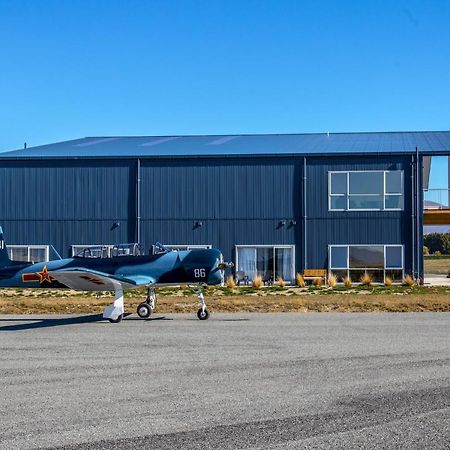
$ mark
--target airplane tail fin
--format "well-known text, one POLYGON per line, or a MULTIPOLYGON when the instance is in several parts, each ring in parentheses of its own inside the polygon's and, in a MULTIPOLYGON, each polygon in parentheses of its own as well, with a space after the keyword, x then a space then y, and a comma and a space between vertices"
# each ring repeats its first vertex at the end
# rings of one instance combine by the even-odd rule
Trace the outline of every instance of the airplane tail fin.
POLYGON ((5 267, 10 265, 11 263, 4 238, 2 227, 0 225, 0 267, 5 267))

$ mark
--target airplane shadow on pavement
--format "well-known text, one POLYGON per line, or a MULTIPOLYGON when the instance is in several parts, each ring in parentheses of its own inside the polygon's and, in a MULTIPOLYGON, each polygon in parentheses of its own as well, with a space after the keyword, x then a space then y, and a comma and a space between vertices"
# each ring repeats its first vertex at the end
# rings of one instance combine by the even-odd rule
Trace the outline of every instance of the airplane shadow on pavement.
MULTIPOLYGON (((107 320, 103 319, 102 314, 97 314, 95 315, 88 315, 63 318, 47 318, 43 319, 37 318, 16 318, 12 319, 8 318, 0 318, 0 331, 18 331, 41 328, 46 328, 60 326, 81 324, 97 322, 110 325, 107 320), (1 326, 1 322, 21 322, 16 324, 1 326)), ((145 319, 145 321, 166 320, 171 320, 163 316, 161 317, 145 319)), ((126 317, 132 314, 127 314, 124 318, 124 320, 144 320, 133 317, 128 318, 126 317)))

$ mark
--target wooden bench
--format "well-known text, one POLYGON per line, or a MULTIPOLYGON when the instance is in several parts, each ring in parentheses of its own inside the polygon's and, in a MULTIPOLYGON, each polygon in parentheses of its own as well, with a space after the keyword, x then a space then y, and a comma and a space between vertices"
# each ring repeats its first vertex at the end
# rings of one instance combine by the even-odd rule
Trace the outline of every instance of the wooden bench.
POLYGON ((303 275, 304 281, 309 280, 320 279, 324 281, 326 284, 327 278, 327 270, 325 269, 305 269, 303 275))

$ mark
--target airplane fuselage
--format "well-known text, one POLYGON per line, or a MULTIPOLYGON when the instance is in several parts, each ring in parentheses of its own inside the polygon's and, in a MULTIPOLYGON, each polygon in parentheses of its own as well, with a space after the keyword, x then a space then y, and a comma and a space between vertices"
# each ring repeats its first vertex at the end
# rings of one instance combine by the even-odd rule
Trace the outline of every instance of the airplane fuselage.
MULTIPOLYGON (((64 288, 68 287, 51 276, 52 271, 66 270, 82 268, 88 269, 119 277, 141 277, 149 281, 148 285, 192 284, 205 283, 212 285, 219 284, 223 281, 223 272, 217 268, 221 259, 221 251, 214 249, 200 249, 141 256, 121 256, 110 258, 95 258, 75 257, 32 264, 13 262, 13 265, 0 269, 0 287, 7 288, 64 288)), ((99 280, 98 290, 104 290, 99 280)))

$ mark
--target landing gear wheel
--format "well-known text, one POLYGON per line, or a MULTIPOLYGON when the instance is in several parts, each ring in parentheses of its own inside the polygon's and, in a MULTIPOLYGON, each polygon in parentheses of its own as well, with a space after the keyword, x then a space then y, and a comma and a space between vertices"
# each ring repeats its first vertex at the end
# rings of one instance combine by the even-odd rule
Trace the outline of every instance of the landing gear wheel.
POLYGON ((197 312, 197 316, 199 320, 207 320, 209 317, 209 312, 205 309, 200 308, 197 312))
POLYGON ((145 319, 151 316, 152 310, 150 304, 146 303, 142 303, 138 305, 137 309, 137 313, 139 317, 145 319))
POLYGON ((119 323, 121 322, 123 318, 123 314, 121 314, 116 318, 118 319, 108 319, 110 323, 119 323))

